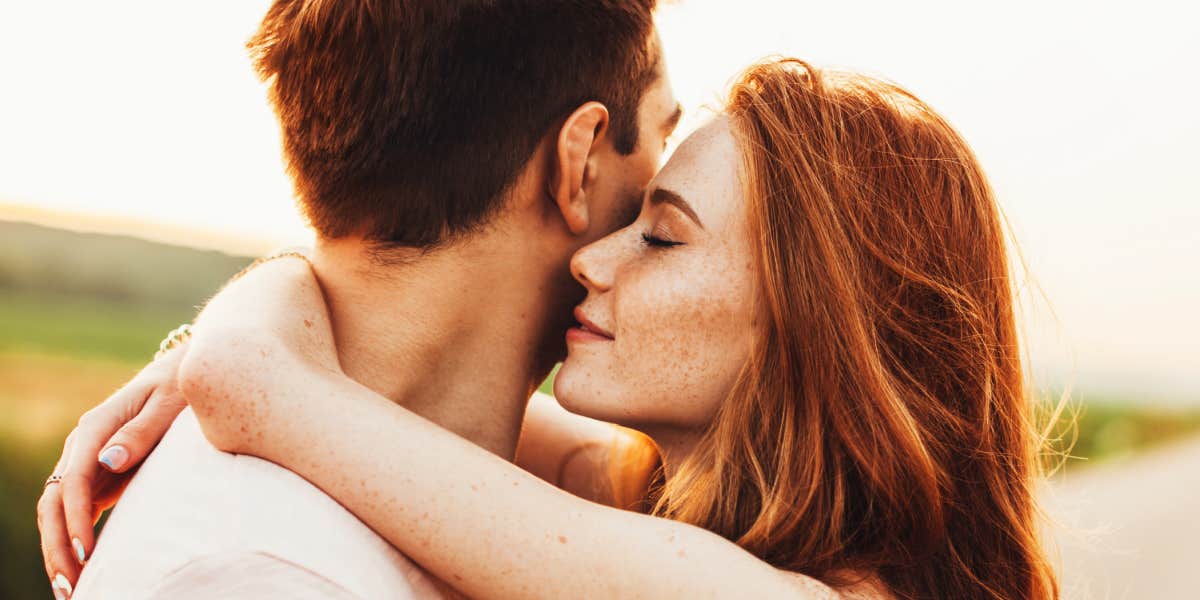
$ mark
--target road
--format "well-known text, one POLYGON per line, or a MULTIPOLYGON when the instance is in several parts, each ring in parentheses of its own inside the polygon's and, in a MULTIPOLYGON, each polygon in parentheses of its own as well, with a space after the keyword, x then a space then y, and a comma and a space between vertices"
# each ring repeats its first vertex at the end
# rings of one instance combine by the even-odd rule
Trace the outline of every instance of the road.
POLYGON ((1062 558, 1063 599, 1073 600, 1095 599, 1132 600, 1200 600, 1200 473, 1200 438, 1191 438, 1131 458, 1118 460, 1072 473, 1049 485, 1042 499, 1047 511, 1057 523, 1053 530, 1062 558))

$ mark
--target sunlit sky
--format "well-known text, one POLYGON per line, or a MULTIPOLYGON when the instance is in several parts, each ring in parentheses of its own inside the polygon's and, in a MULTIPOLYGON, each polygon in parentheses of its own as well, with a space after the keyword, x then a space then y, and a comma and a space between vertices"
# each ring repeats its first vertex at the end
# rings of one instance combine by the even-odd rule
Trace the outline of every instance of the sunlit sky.
MULTIPOLYGON (((1057 2, 686 0, 660 10, 659 23, 676 92, 689 113, 684 128, 692 128, 740 68, 767 54, 790 54, 821 65, 854 69, 898 81, 941 110, 973 145, 992 178, 1033 275, 1049 299, 1029 317, 1034 360, 1058 381, 1071 378, 1079 389, 1200 398, 1200 320, 1194 312, 1200 303, 1200 83, 1194 72, 1200 52, 1196 10, 1181 2, 1150 0, 1137 3, 1057 2)), ((2 1, 0 9, 0 204, 12 205, 162 225, 138 230, 163 235, 181 227, 262 241, 265 246, 311 239, 296 213, 279 154, 278 131, 242 46, 269 3, 263 0, 76 2, 2 1)))

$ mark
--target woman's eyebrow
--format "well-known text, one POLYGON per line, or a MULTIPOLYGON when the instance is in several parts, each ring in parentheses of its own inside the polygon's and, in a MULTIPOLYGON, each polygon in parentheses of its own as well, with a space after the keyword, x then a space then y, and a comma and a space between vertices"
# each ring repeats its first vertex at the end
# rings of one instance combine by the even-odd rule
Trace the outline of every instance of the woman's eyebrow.
POLYGON ((696 212, 690 204, 675 192, 662 188, 655 188, 649 197, 650 205, 656 205, 665 203, 673 205, 690 218, 703 230, 704 227, 696 212))

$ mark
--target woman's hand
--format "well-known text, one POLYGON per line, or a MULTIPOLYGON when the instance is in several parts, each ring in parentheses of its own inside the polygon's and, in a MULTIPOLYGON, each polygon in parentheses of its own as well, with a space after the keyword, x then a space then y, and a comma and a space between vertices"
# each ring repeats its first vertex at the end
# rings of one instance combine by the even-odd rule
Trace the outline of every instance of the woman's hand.
MULTIPOLYGON (((251 364, 268 364, 277 369, 287 365, 303 365, 305 369, 340 372, 326 306, 314 274, 306 262, 294 257, 265 262, 230 284, 213 299, 197 319, 198 346, 190 342, 157 358, 111 397, 84 415, 68 438, 54 472, 62 481, 46 486, 37 508, 45 568, 53 584, 65 591, 75 586, 82 565, 94 549, 94 524, 101 513, 115 503, 137 467, 162 438, 186 403, 180 375, 185 362, 192 364, 187 382, 196 392, 219 388, 223 377, 238 377, 251 364), (196 368, 202 365, 229 366, 203 372, 196 368)), ((243 381, 252 385, 257 378, 270 377, 265 370, 247 372, 243 381)), ((203 401, 197 410, 210 412, 223 408, 203 401)), ((238 412, 237 397, 225 409, 238 412)), ((231 445, 215 444, 223 450, 236 450, 231 445)))
POLYGON ((38 521, 45 568, 53 586, 63 588, 63 579, 71 589, 77 582, 79 571, 94 547, 94 524, 103 511, 115 504, 138 466, 162 438, 185 405, 175 378, 186 349, 176 348, 154 360, 129 382, 106 400, 83 415, 67 439, 54 472, 61 480, 45 487, 37 507, 38 521))

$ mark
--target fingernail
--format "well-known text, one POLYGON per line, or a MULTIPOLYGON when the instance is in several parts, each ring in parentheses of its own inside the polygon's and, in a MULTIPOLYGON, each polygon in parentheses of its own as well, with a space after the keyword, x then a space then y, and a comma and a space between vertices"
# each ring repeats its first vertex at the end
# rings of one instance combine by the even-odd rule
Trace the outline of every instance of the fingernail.
POLYGON ((123 446, 117 445, 109 447, 102 452, 99 458, 99 462, 106 466, 110 470, 115 470, 121 468, 128 459, 129 453, 123 446))
POLYGON ((57 585, 52 585, 52 591, 54 596, 56 600, 66 600, 66 596, 64 594, 57 585))
POLYGON ((73 547, 79 562, 82 564, 86 561, 86 555, 84 547, 80 540, 77 538, 72 538, 72 545, 73 547))
POLYGON ((57 589, 69 596, 73 593, 73 589, 69 581, 61 574, 56 574, 55 579, 55 585, 57 589))

